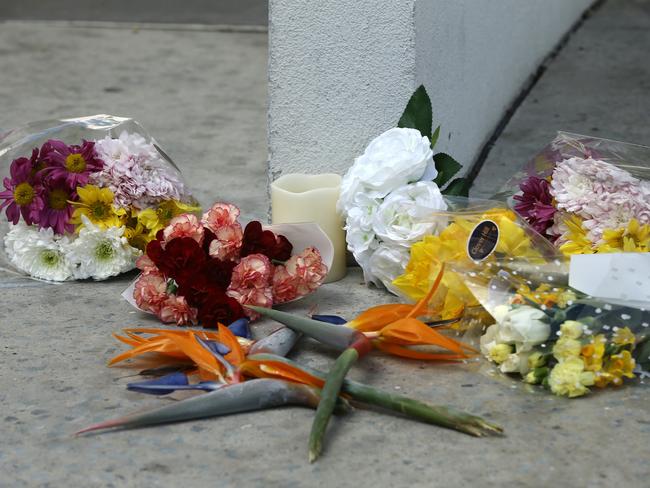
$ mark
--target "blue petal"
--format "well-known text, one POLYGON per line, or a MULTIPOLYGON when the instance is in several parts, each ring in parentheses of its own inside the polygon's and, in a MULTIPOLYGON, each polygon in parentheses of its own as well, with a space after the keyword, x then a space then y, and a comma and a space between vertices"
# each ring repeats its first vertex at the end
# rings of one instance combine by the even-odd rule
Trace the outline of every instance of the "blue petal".
POLYGON ((316 314, 311 316, 312 319, 315 320, 332 324, 337 325, 343 325, 347 323, 347 320, 339 316, 335 315, 318 315, 316 314))
POLYGON ((251 331, 249 325, 249 319, 245 318, 242 318, 235 321, 228 326, 228 328, 234 335, 248 339, 252 339, 251 331))
POLYGON ((130 383, 126 386, 128 390, 157 395, 163 395, 171 393, 180 387, 188 386, 189 382, 187 376, 181 372, 175 372, 152 380, 141 382, 130 383))
POLYGON ((211 352, 216 353, 222 356, 230 352, 230 348, 219 342, 215 341, 201 340, 204 346, 210 350, 211 352))

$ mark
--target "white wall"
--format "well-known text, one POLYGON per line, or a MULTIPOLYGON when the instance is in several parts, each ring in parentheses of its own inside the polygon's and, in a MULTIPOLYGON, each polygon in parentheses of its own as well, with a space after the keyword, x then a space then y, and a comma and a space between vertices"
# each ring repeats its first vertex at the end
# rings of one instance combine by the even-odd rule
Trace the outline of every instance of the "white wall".
POLYGON ((468 167, 472 163, 505 111, 544 58, 593 0, 270 0, 269 29, 269 159, 271 180, 290 172, 344 172, 373 137, 396 124, 411 93, 419 84, 424 83, 432 99, 435 123, 443 124, 439 149, 448 151, 468 167))

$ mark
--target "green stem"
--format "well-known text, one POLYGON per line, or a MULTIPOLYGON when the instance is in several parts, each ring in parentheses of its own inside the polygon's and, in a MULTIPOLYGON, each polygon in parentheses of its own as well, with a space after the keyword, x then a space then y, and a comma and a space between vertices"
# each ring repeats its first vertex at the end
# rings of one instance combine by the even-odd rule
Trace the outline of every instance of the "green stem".
POLYGON ((322 450, 322 443, 325 431, 330 419, 337 399, 346 374, 359 357, 359 352, 354 348, 348 348, 339 356, 328 374, 321 392, 321 399, 318 405, 310 434, 309 445, 309 459, 310 463, 316 461, 322 450))
POLYGON ((424 422, 456 430, 473 436, 480 437, 491 433, 494 434, 503 432, 501 427, 490 423, 479 417, 448 407, 431 405, 406 397, 382 391, 360 383, 346 380, 343 385, 342 391, 357 401, 382 407, 418 420, 424 422))
MULTIPOLYGON (((482 436, 492 434, 499 434, 504 431, 500 426, 492 424, 481 418, 455 409, 443 406, 431 405, 403 396, 390 393, 346 378, 342 384, 341 391, 357 402, 378 406, 420 421, 456 430, 474 436, 482 436)), ((283 362, 302 369, 316 377, 324 379, 326 375, 320 371, 300 365, 288 359, 270 355, 263 354, 248 357, 252 360, 271 360, 283 362)))

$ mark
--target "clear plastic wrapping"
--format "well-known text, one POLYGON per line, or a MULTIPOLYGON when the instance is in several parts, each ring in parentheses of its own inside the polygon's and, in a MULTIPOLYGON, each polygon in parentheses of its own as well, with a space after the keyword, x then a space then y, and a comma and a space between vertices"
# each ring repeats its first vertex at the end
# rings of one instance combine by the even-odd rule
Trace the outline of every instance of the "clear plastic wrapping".
POLYGON ((0 173, 3 178, 0 194, 0 236, 4 245, 0 265, 7 271, 27 274, 33 278, 50 281, 62 281, 91 278, 99 281, 132 269, 145 246, 177 214, 200 211, 176 166, 137 121, 105 114, 81 118, 35 122, 0 135, 0 173))

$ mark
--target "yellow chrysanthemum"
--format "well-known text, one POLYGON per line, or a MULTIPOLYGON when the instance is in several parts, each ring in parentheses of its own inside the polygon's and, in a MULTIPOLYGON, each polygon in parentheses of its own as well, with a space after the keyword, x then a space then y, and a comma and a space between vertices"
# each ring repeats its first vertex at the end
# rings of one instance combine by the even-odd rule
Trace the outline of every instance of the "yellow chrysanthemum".
POLYGON ((598 246, 598 252, 650 252, 650 225, 641 225, 636 219, 632 219, 627 226, 614 230, 605 230, 603 233, 603 243, 598 246))
POLYGON ((145 251, 147 245, 154 237, 150 235, 147 229, 135 219, 130 219, 127 222, 124 235, 127 239, 130 245, 142 251, 145 251))
POLYGON ((197 206, 186 204, 176 200, 166 200, 158 205, 155 209, 151 208, 140 211, 137 215, 138 222, 144 227, 152 238, 162 229, 166 227, 172 218, 185 213, 195 213, 200 212, 201 208, 197 206))
POLYGON ((127 213, 124 209, 119 209, 113 205, 114 195, 112 191, 108 188, 100 188, 94 185, 89 184, 82 187, 78 187, 77 190, 79 201, 71 203, 76 207, 73 214, 70 222, 79 227, 82 225, 81 216, 85 215, 92 223, 103 229, 123 226, 127 213))
POLYGON ((568 231, 566 235, 567 241, 560 246, 560 251, 566 255, 577 254, 593 254, 594 250, 592 246, 592 242, 587 238, 587 231, 582 224, 582 219, 575 214, 571 214, 564 222, 568 229, 568 231))

